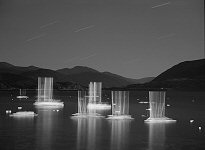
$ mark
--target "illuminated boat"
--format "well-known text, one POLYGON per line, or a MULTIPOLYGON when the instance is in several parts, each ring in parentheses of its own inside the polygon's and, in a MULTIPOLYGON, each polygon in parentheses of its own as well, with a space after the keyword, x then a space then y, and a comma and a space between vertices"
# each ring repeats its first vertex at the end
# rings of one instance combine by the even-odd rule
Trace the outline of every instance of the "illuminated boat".
POLYGON ((9 116, 14 117, 33 117, 38 115, 32 111, 19 111, 21 112, 17 112, 9 115, 9 116))

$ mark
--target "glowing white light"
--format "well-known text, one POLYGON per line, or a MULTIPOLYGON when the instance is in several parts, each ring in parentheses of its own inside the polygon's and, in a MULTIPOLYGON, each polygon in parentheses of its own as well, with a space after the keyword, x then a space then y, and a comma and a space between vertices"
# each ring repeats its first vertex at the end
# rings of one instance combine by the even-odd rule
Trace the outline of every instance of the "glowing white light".
POLYGON ((193 123, 194 121, 195 120, 190 120, 190 123, 193 123))
POLYGON ((111 105, 107 104, 99 103, 101 104, 89 103, 87 106, 88 109, 95 109, 102 110, 111 109, 111 105))
POLYGON ((38 115, 31 111, 20 111, 22 112, 17 112, 9 115, 12 117, 33 117, 38 115))
POLYGON ((146 102, 141 101, 138 103, 145 104, 150 103, 148 102, 144 101, 146 102))
POLYGON ((120 116, 116 115, 108 115, 108 118, 107 119, 113 120, 118 119, 116 120, 121 119, 123 120, 128 119, 135 119, 133 118, 129 115, 118 115, 120 116))
POLYGON ((165 117, 161 118, 149 118, 144 121, 147 123, 162 123, 165 122, 163 123, 170 122, 175 122, 177 121, 172 119, 165 117))
POLYGON ((165 98, 166 92, 164 91, 150 91, 149 94, 149 100, 150 112, 149 110, 150 114, 150 117, 146 120, 144 121, 147 122, 173 122, 177 121, 170 118, 165 117, 165 98))
POLYGON ((23 107, 18 107, 19 110, 23 109, 21 108, 23 107))
POLYGON ((28 99, 28 96, 17 96, 17 98, 22 99, 20 98, 24 99, 22 98, 28 99))
POLYGON ((123 119, 121 120, 128 119, 133 119, 129 114, 129 92, 127 91, 112 91, 112 115, 108 115, 108 118, 106 119, 123 119))
POLYGON ((57 110, 55 111, 59 112, 59 110, 57 110))
POLYGON ((56 101, 53 101, 49 102, 35 102, 34 105, 39 106, 59 106, 63 107, 65 105, 63 104, 65 103, 56 101))
POLYGON ((150 108, 146 109, 146 110, 150 111, 152 109, 150 108))
POLYGON ((52 77, 48 77, 42 78, 44 77, 39 77, 38 80, 38 98, 36 102, 35 101, 34 105, 39 106, 54 106, 63 107, 64 105, 64 103, 59 100, 57 100, 53 99, 53 79, 52 77))
POLYGON ((71 115, 73 116, 70 118, 103 118, 105 117, 100 114, 96 113, 76 113, 71 115))
MULTIPOLYGON (((89 101, 90 97, 88 96, 86 96, 86 91, 78 91, 78 113, 72 114, 72 117, 70 118, 82 118, 95 117, 93 118, 101 117, 105 117, 100 115, 101 114, 96 113, 96 109, 94 109, 88 110, 87 105, 87 104, 89 101)), ((92 109, 92 104, 91 107, 92 109)))
POLYGON ((26 95, 26 91, 24 89, 23 92, 21 88, 20 91, 20 95, 16 97, 19 99, 27 99, 29 97, 27 96, 26 95))
POLYGON ((11 110, 6 110, 7 115, 9 113, 11 113, 11 110))
POLYGON ((168 107, 171 105, 169 104, 165 105, 168 107))
POLYGON ((199 127, 199 130, 203 129, 201 128, 203 127, 199 127))
POLYGON ((102 95, 102 83, 100 82, 90 82, 89 87, 89 96, 84 96, 88 98, 88 102, 87 107, 89 113, 91 113, 92 110, 102 110, 111 109, 111 105, 107 104, 108 103, 103 103, 101 99, 102 95))

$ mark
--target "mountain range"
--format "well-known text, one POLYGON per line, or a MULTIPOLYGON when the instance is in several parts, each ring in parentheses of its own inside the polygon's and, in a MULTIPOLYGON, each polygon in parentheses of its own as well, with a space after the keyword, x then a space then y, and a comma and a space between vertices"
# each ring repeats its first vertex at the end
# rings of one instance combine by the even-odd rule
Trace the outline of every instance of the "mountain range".
POLYGON ((59 89, 84 89, 88 87, 89 82, 93 81, 102 82, 103 84, 103 88, 123 88, 127 90, 147 89, 152 88, 167 88, 185 90, 205 90, 205 59, 198 59, 200 60, 186 61, 182 62, 173 66, 160 74, 156 78, 152 77, 148 77, 140 79, 132 79, 123 77, 119 75, 108 72, 100 72, 94 69, 88 67, 82 66, 78 66, 71 68, 65 68, 56 70, 46 69, 38 67, 32 66, 25 67, 15 66, 11 64, 4 62, 0 62, 0 89, 25 88, 30 88, 34 89, 37 88, 37 77, 54 77, 54 88, 59 89))
POLYGON ((185 61, 175 65, 172 67, 168 69, 159 75, 151 81, 143 84, 136 84, 128 85, 127 87, 130 91, 130 89, 155 88, 167 88, 185 90, 198 90, 202 91, 205 90, 205 59, 198 59, 200 60, 186 61, 185 61))
POLYGON ((71 68, 65 68, 56 70, 46 69, 38 67, 33 66, 23 67, 17 66, 4 62, 0 62, 0 88, 2 89, 15 88, 37 88, 37 78, 40 77, 53 77, 54 79, 54 84, 55 88, 62 89, 76 89, 87 87, 90 81, 98 81, 103 83, 103 87, 105 88, 118 87, 123 87, 131 84, 144 83, 148 82, 155 78, 151 77, 139 79, 133 79, 127 78, 108 72, 100 72, 91 68, 82 66, 78 66, 71 68))

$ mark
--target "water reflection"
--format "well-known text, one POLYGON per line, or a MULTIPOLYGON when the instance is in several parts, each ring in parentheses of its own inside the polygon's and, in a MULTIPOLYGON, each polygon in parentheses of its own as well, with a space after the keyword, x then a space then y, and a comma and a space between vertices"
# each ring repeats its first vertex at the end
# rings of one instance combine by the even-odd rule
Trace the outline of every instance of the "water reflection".
POLYGON ((56 111, 60 109, 58 108, 57 110, 52 108, 48 109, 49 108, 37 108, 38 117, 36 123, 36 127, 37 145, 36 143, 37 149, 52 149, 52 144, 56 143, 55 142, 55 136, 52 134, 55 133, 55 127, 58 127, 58 122, 59 122, 58 118, 58 114, 61 113, 56 111))
POLYGON ((165 123, 161 122, 163 123, 146 123, 146 124, 149 128, 149 142, 148 149, 151 150, 162 150, 166 149, 166 143, 165 145, 166 137, 166 131, 168 126, 175 124, 176 123, 169 122, 168 124, 167 122, 165 123))
POLYGON ((111 125, 111 143, 110 148, 111 150, 115 149, 118 150, 122 150, 127 149, 127 145, 129 144, 129 137, 130 125, 131 121, 129 120, 109 120, 109 122, 111 125))
POLYGON ((88 150, 93 150, 97 149, 97 147, 100 141, 98 136, 96 135, 100 135, 101 129, 101 119, 99 118, 85 118, 87 119, 80 118, 76 118, 77 124, 77 144, 76 142, 77 150, 85 149, 88 150))

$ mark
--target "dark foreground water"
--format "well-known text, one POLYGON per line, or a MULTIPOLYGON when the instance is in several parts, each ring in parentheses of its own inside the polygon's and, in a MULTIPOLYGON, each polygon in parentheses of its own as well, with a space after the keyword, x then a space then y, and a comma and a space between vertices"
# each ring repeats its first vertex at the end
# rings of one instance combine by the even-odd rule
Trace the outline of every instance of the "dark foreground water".
MULTIPOLYGON (((30 98, 27 100, 18 100, 14 97, 18 94, 14 92, 0 92, 0 150, 14 149, 23 150, 85 150, 165 150, 170 150, 174 149, 178 150, 182 149, 183 150, 205 149, 205 92, 167 92, 166 104, 170 104, 170 107, 166 107, 166 116, 176 119, 177 123, 152 123, 148 124, 144 122, 148 114, 147 109, 149 104, 140 104, 139 101, 148 101, 148 92, 130 92, 130 113, 135 120, 130 121, 126 120, 116 121, 103 118, 72 119, 70 115, 77 112, 77 92, 55 92, 55 97, 59 98, 65 102, 65 106, 61 109, 57 108, 49 109, 38 109, 32 106, 37 92, 31 91, 27 93, 30 98), (39 114, 37 117, 17 118, 9 117, 5 110, 12 110, 12 112, 17 112, 20 105, 23 109, 21 110, 34 111, 39 114), (191 119, 193 119, 194 123, 190 123, 191 119), (202 130, 198 130, 200 126, 202 130)), ((106 115, 112 113, 109 111, 103 111, 102 114, 106 115)), ((108 98, 109 96, 109 92, 107 92, 108 98)))

